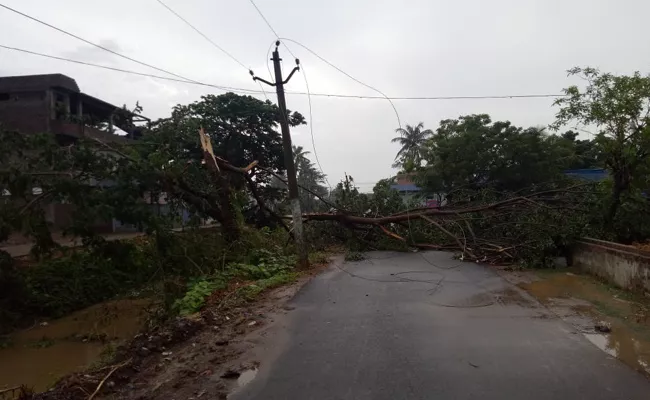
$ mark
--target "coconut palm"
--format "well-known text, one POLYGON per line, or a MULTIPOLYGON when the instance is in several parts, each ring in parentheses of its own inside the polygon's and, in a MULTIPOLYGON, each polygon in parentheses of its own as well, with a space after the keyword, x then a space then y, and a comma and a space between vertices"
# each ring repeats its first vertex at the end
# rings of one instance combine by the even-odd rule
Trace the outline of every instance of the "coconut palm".
POLYGON ((423 156, 422 152, 424 143, 433 133, 433 131, 429 129, 423 130, 423 122, 420 122, 417 126, 412 126, 407 124, 405 129, 401 128, 396 129, 396 133, 401 135, 391 140, 391 143, 399 143, 401 147, 395 158, 395 166, 400 166, 408 163, 417 166, 419 166, 423 156))
POLYGON ((301 188, 305 188, 324 197, 327 193, 327 189, 322 185, 325 181, 325 175, 320 171, 316 167, 307 156, 310 152, 305 150, 302 146, 293 146, 293 154, 298 183, 301 187, 299 190, 300 201, 304 211, 312 212, 317 210, 319 203, 317 199, 311 194, 301 188))

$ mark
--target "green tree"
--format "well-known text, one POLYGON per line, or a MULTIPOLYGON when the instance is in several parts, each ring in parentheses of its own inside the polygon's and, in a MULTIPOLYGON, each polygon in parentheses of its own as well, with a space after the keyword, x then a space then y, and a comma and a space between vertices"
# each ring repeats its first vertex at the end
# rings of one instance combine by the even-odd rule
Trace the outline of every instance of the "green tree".
MULTIPOLYGON (((198 132, 203 126, 211 137, 215 155, 225 159, 235 166, 244 166, 256 160, 272 171, 283 172, 283 160, 280 135, 277 130, 281 116, 276 105, 249 97, 229 93, 219 96, 206 96, 199 102, 175 107, 170 118, 157 121, 139 140, 108 143, 82 140, 69 147, 58 146, 51 135, 24 135, 14 132, 0 132, 0 192, 6 193, 0 204, 0 241, 16 230, 36 239, 37 247, 45 248, 54 246, 41 204, 49 202, 65 202, 76 208, 68 231, 75 235, 92 238, 94 234, 92 227, 96 221, 115 219, 152 231, 167 230, 181 209, 187 209, 195 215, 220 221, 225 238, 236 241, 239 236, 238 220, 245 201, 252 202, 252 196, 243 195, 246 183, 241 174, 212 171, 202 164, 203 158, 198 132), (167 216, 156 215, 146 201, 165 196, 172 209, 178 211, 167 216)), ((269 185, 271 174, 258 170, 253 177, 262 196, 278 196, 278 189, 269 185)), ((304 119, 299 113, 291 113, 288 118, 293 125, 303 123, 304 119)))
POLYGON ((603 156, 595 140, 587 139, 577 139, 579 133, 569 129, 560 136, 570 142, 573 147, 574 156, 570 163, 566 167, 570 169, 579 169, 602 168, 604 167, 603 156))
POLYGON ((406 128, 399 128, 395 130, 400 136, 396 137, 391 140, 391 143, 398 143, 401 147, 396 156, 394 166, 399 167, 399 166, 403 167, 406 171, 410 171, 417 167, 419 167, 422 159, 423 159, 422 148, 426 141, 433 133, 430 129, 424 129, 423 121, 416 125, 417 126, 406 125, 406 128))
POLYGON ((506 121, 493 122, 487 114, 462 116, 458 119, 443 120, 433 136, 427 142, 423 149, 427 165, 418 176, 419 183, 430 193, 446 193, 448 201, 453 191, 462 190, 478 191, 488 188, 503 192, 511 192, 560 177, 562 171, 573 157, 572 146, 568 140, 558 136, 546 134, 542 128, 525 128, 517 127, 506 121))
POLYGON ((302 146, 293 146, 294 162, 296 167, 297 179, 299 186, 299 194, 303 212, 313 212, 323 208, 319 199, 310 192, 316 193, 323 198, 327 195, 328 190, 324 185, 326 176, 319 170, 316 167, 307 156, 311 153, 304 150, 302 146))
POLYGON ((564 89, 565 96, 557 99, 554 104, 559 107, 554 128, 558 129, 563 126, 571 124, 580 124, 595 130, 595 141, 604 163, 610 172, 612 179, 611 195, 605 214, 605 226, 612 226, 624 198, 634 188, 640 188, 647 184, 648 158, 650 154, 650 76, 642 76, 638 71, 631 75, 615 75, 601 72, 594 68, 581 68, 577 67, 568 71, 570 76, 581 77, 586 83, 586 87, 582 88, 574 85, 564 89))

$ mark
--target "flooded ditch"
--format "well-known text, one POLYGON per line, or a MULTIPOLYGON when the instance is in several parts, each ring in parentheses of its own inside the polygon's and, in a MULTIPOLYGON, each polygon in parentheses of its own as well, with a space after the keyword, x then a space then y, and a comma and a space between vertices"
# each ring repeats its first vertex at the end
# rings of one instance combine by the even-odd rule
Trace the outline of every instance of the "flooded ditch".
POLYGON ((154 303, 148 299, 121 299, 104 302, 76 312, 60 319, 45 322, 24 330, 15 332, 4 337, 0 347, 0 390, 21 385, 26 385, 36 391, 45 391, 61 377, 99 362, 111 356, 115 348, 119 343, 132 337, 143 328, 148 316, 148 310, 154 303))

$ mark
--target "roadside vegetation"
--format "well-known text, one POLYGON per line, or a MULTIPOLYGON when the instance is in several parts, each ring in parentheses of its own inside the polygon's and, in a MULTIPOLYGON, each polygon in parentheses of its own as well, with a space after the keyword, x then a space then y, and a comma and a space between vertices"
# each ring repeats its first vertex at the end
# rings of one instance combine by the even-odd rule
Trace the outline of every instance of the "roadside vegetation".
MULTIPOLYGON (((216 314, 226 302, 249 302, 267 290, 296 280, 301 272, 297 268, 288 203, 277 105, 229 92, 221 96, 209 95, 192 104, 175 106, 170 117, 150 124, 139 139, 110 142, 88 139, 64 145, 47 135, 26 135, 0 129, 0 243, 18 234, 34 243, 30 257, 13 258, 0 250, 0 334, 120 296, 152 297, 159 306, 150 326, 211 309, 216 314), (81 240, 81 247, 63 248, 53 238, 47 205, 65 204, 73 210, 63 234, 81 240), (108 241, 96 230, 98 223, 116 221, 144 234, 132 240, 108 241), (202 130, 209 137, 214 154, 204 151, 198 131, 202 130)), ((436 129, 426 129, 422 123, 397 129, 400 148, 393 163, 423 188, 419 194, 405 198, 391 188, 392 179, 379 180, 371 193, 360 193, 351 176, 346 176, 329 191, 325 175, 309 160, 309 152, 295 146, 294 153, 311 263, 327 263, 326 249, 336 244, 348 261, 363 261, 363 251, 376 249, 404 251, 414 248, 453 251, 467 261, 546 267, 558 256, 568 256, 574 239, 585 236, 630 243, 647 241, 650 237, 650 204, 647 199, 650 158, 650 76, 614 76, 589 68, 575 68, 569 74, 583 77, 586 85, 568 87, 556 103, 558 120, 550 127, 521 127, 480 114, 442 120, 436 129), (604 168, 608 177, 601 181, 583 181, 566 174, 567 169, 604 168), (435 200, 435 205, 423 206, 424 199, 435 200)), ((287 115, 292 126, 306 123, 300 112, 287 115)), ((0 348, 11 344, 0 339, 0 348)))

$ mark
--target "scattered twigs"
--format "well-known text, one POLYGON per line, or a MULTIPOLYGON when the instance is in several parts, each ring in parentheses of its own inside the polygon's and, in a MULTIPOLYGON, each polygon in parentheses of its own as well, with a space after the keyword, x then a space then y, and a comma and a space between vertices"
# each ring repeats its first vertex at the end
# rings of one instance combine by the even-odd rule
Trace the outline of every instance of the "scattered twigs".
POLYGON ((472 258, 475 258, 474 254, 465 247, 467 246, 463 244, 458 237, 445 228, 435 220, 424 215, 420 217, 433 225, 456 241, 460 249, 462 249, 463 253, 467 252, 472 258))
POLYGON ((20 386, 16 386, 14 387, 3 389, 0 390, 0 396, 2 396, 6 393, 11 393, 13 396, 13 392, 20 389, 22 387, 20 386))
POLYGON ((128 359, 128 360, 111 368, 111 369, 108 373, 100 382, 93 393, 89 396, 87 400, 92 400, 97 394, 101 389, 106 380, 116 371, 120 368, 121 368, 129 364, 132 360, 133 359, 128 359))

